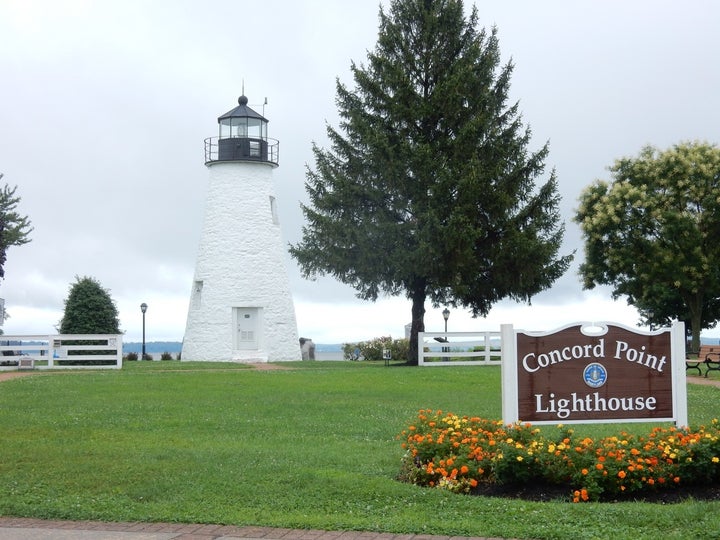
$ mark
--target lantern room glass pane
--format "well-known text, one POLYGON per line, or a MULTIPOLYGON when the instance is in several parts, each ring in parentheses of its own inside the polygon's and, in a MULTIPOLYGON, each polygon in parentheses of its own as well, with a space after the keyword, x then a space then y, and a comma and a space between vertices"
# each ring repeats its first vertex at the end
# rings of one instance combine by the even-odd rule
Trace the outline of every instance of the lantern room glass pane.
POLYGON ((239 138, 246 138, 248 135, 247 118, 231 118, 231 136, 239 138))
POLYGON ((229 138, 231 132, 230 119, 224 119, 220 121, 220 129, 219 134, 220 138, 229 138))
POLYGON ((250 118, 248 120, 248 137, 257 138, 262 137, 262 121, 258 119, 250 118))

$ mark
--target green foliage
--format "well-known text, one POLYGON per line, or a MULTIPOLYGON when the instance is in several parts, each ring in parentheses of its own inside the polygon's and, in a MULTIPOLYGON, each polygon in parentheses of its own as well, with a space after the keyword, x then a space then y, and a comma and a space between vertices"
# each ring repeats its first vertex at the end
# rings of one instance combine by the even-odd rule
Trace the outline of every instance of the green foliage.
POLYGON ((346 360, 356 361, 360 359, 361 353, 359 346, 359 343, 347 343, 342 345, 343 354, 343 358, 346 360))
POLYGON ((372 340, 355 343, 349 343, 343 344, 343 348, 344 359, 354 361, 363 358, 364 360, 375 361, 384 360, 383 351, 389 351, 391 359, 399 360, 407 358, 409 347, 409 340, 405 339, 399 339, 393 340, 390 336, 371 339, 372 340))
POLYGON ((524 301, 548 287, 567 270, 571 257, 557 257, 564 230, 558 211, 559 196, 554 172, 538 190, 534 182, 543 174, 548 145, 535 152, 529 152, 530 130, 522 126, 517 104, 507 104, 513 64, 502 66, 496 30, 478 30, 478 14, 474 7, 466 20, 459 0, 392 0, 387 13, 381 8, 378 42, 366 65, 351 64, 356 89, 337 83, 337 103, 341 119, 340 128, 326 127, 332 148, 327 150, 314 146, 315 168, 307 171, 306 189, 311 203, 302 209, 308 224, 303 228, 303 240, 289 249, 307 278, 327 273, 357 289, 359 298, 375 300, 381 292, 391 295, 404 294, 413 302, 409 362, 417 363, 417 334, 424 329, 424 304, 428 297, 434 305, 466 306, 474 315, 486 315, 494 303, 506 297, 524 301))
MULTIPOLYGON (((6 183, 0 190, 0 278, 4 278, 4 267, 6 260, 7 249, 11 246, 19 246, 30 242, 29 235, 33 230, 28 217, 20 215, 17 210, 17 206, 21 201, 20 197, 15 195, 18 186, 10 188, 6 183)), ((0 173, 0 180, 4 175, 0 173)))
POLYGON ((420 410, 419 414, 401 435, 406 453, 403 459, 400 476, 405 480, 420 485, 467 493, 479 486, 496 485, 522 486, 532 482, 564 488, 566 500, 578 502, 642 495, 660 490, 672 491, 681 486, 688 487, 720 484, 720 427, 715 419, 710 425, 689 429, 654 427, 649 434, 632 434, 621 430, 615 435, 595 439, 585 436, 575 436, 572 431, 561 426, 543 431, 528 424, 505 425, 500 421, 457 415, 440 411, 420 410))
POLYGON ((629 303, 638 307, 647 322, 666 325, 672 318, 689 322, 692 330, 692 350, 699 350, 700 329, 713 327, 720 314, 720 267, 717 263, 720 257, 720 243, 716 242, 720 234, 720 148, 706 142, 680 143, 662 152, 651 146, 644 147, 637 158, 619 158, 611 168, 613 182, 597 180, 582 193, 575 221, 580 224, 585 240, 585 262, 579 267, 586 289, 601 284, 613 286, 613 297, 626 296, 629 303))
POLYGON ((96 279, 87 276, 82 278, 76 277, 76 282, 70 286, 68 296, 65 302, 65 310, 59 326, 59 334, 120 334, 118 312, 114 300, 110 297, 110 292, 101 285, 96 279))

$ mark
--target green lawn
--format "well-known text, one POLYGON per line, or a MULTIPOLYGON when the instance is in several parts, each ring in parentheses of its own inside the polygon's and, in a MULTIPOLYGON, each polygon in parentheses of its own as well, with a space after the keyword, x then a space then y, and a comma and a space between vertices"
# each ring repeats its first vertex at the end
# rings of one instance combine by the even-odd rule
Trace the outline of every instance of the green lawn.
MULTIPOLYGON (((673 504, 533 502, 459 495, 395 482, 402 450, 396 436, 423 407, 494 418, 501 416, 499 367, 410 368, 363 362, 311 362, 287 364, 293 370, 259 371, 237 365, 166 362, 131 362, 121 371, 43 374, 0 382, 0 515, 127 521, 168 521, 433 534, 527 538, 720 538, 720 501, 673 504)), ((720 414, 720 388, 689 385, 690 423, 707 423, 720 414)), ((617 426, 577 426, 592 436, 617 432, 617 426)), ((624 428, 647 431, 649 426, 632 424, 624 428)))

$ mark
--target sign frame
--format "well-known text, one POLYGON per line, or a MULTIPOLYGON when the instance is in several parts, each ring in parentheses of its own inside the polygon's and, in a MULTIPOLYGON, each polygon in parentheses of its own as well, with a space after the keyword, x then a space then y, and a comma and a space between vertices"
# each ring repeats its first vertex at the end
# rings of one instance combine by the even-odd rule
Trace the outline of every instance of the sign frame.
MULTIPOLYGON (((673 422, 680 428, 688 425, 686 376, 685 367, 685 334, 684 323, 677 321, 671 327, 650 331, 643 331, 614 322, 575 322, 547 332, 516 330, 512 324, 501 325, 502 352, 501 370, 502 386, 502 420, 507 424, 526 422, 539 425, 546 424, 657 422, 673 422), (604 385, 604 377, 608 379, 608 387, 600 390, 607 393, 614 387, 609 383, 618 379, 604 370, 602 364, 622 367, 644 357, 638 353, 632 355, 619 344, 604 342, 614 332, 635 337, 640 340, 658 340, 665 344, 664 350, 669 358, 658 359, 648 355, 646 368, 656 370, 653 374, 663 387, 662 399, 653 398, 653 406, 660 399, 662 414, 650 417, 644 415, 615 417, 611 413, 600 418, 592 418, 590 413, 573 418, 574 411, 562 411, 566 416, 560 417, 555 414, 555 401, 547 401, 547 396, 561 396, 566 387, 548 387, 547 385, 563 384, 561 377, 553 375, 553 368, 559 376, 561 367, 567 373, 573 366, 573 377, 583 378, 583 369, 586 377, 592 363, 597 363, 599 367, 592 375, 600 386, 604 385), (528 341, 532 343, 555 339, 572 338, 576 328, 578 338, 586 340, 582 352, 576 346, 577 355, 571 355, 572 342, 561 348, 556 345, 552 355, 537 355, 525 352, 528 341), (548 392, 528 394, 529 388, 535 388, 532 378, 535 372, 542 372, 544 377, 540 386, 548 392), (527 413, 527 404, 529 399, 535 399, 540 414, 527 413), (523 353, 535 363, 530 365, 518 356, 523 353), (556 415, 551 419, 541 417, 549 411, 556 415), (621 351, 628 357, 618 360, 621 351), (564 357, 558 351, 564 351, 564 357)), ((594 381, 586 380, 583 388, 590 393, 582 398, 587 400, 589 410, 591 397, 604 403, 607 398, 599 397, 592 385, 594 381)), ((582 406, 582 399, 573 394, 576 401, 582 406)), ((637 402, 643 406, 652 402, 637 402)), ((652 383, 645 383, 645 387, 652 387, 652 383)))

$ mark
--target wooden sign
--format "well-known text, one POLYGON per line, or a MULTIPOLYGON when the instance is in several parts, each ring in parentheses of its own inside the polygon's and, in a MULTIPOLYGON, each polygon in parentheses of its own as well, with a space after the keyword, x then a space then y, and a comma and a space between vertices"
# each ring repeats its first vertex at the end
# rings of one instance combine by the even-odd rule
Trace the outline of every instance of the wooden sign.
POLYGON ((687 425, 687 406, 685 373, 684 324, 678 322, 670 329, 648 332, 637 331, 619 324, 603 323, 599 324, 575 323, 549 333, 515 331, 510 324, 502 326, 503 418, 506 423, 521 421, 537 424, 548 423, 672 421, 681 426, 687 425))

